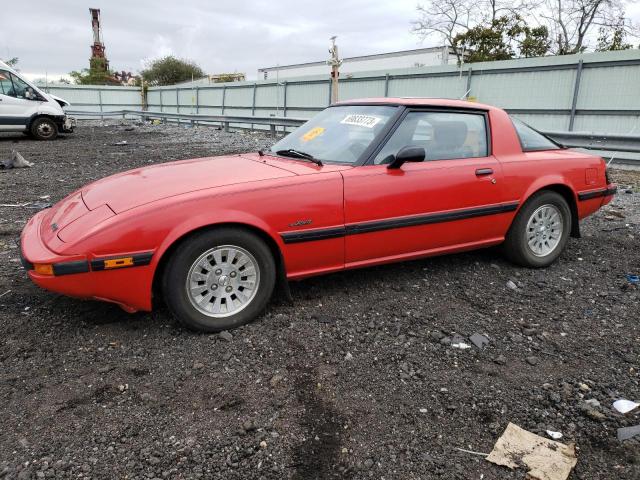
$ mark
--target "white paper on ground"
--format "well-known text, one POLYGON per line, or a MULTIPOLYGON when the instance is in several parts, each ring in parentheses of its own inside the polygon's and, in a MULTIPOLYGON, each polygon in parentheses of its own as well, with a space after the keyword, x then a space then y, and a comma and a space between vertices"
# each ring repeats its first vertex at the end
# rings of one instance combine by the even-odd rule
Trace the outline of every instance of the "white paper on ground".
POLYGON ((624 399, 620 399, 613 403, 613 407, 620 413, 625 414, 637 408, 640 404, 629 400, 624 399))

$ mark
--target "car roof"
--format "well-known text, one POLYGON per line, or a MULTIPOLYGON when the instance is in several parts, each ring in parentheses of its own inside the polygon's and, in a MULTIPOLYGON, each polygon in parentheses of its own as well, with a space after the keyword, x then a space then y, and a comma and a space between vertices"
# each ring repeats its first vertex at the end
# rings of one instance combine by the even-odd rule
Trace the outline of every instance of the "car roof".
POLYGON ((461 109, 487 110, 500 110, 496 107, 471 101, 454 99, 438 98, 416 97, 375 97, 373 98, 352 99, 335 103, 335 105, 358 105, 369 104, 384 105, 427 106, 441 107, 461 109))

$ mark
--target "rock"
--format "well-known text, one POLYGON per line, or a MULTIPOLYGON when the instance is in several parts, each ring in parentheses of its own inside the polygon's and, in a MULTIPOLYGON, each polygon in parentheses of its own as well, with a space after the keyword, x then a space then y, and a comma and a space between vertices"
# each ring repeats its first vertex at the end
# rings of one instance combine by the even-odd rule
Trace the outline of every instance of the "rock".
POLYGON ((584 383, 580 383, 579 385, 579 389, 584 392, 587 392, 591 390, 591 389, 588 385, 584 383))
POLYGON ((508 280, 506 283, 507 288, 511 289, 512 290, 518 290, 518 288, 516 284, 511 280, 508 280))
POLYGON ((344 358, 347 361, 351 361, 353 359, 353 355, 349 352, 348 351, 344 358))
POLYGON ((439 342, 444 338, 446 337, 441 331, 437 330, 435 331, 433 331, 429 332, 429 337, 434 341, 439 342))
POLYGON ((469 339, 477 348, 482 349, 487 345, 489 344, 489 340, 487 336, 480 334, 476 333, 469 337, 469 339))
POLYGON ((155 403, 157 400, 158 399, 151 394, 147 392, 146 392, 141 395, 141 400, 146 403, 155 403))
POLYGON ((529 365, 534 366, 538 364, 539 360, 537 357, 533 356, 528 356, 530 357, 526 357, 526 361, 529 365))
POLYGON ((582 404, 580 407, 584 415, 593 420, 599 421, 603 421, 606 417, 603 413, 591 407, 587 404, 582 404))
POLYGON ((283 380, 283 376, 278 374, 276 374, 269 381, 271 386, 274 387, 278 384, 283 380))
POLYGON ((194 363, 192 368, 195 370, 199 370, 205 368, 205 365, 203 363, 196 361, 194 363))
POLYGON ((494 363, 501 365, 506 365, 507 361, 505 356, 504 355, 500 355, 497 357, 493 359, 494 363))
POLYGON ((369 458, 367 458, 364 463, 365 468, 369 469, 373 467, 374 466, 374 462, 373 459, 369 458))
POLYGON ((256 426, 254 422, 250 420, 248 420, 243 423, 242 427, 244 431, 249 432, 256 430, 257 427, 256 426))
POLYGON ((640 436, 640 425, 630 427, 620 428, 617 430, 617 434, 618 440, 623 441, 632 438, 636 436, 640 436))
POLYGON ((263 440, 264 441, 261 441, 259 445, 261 446, 259 447, 263 449, 267 448, 267 442, 263 440))
POLYGON ((219 338, 228 342, 231 342, 233 339, 233 335, 227 331, 226 330, 221 332, 218 335, 219 338))
POLYGON ((595 408, 599 408, 601 404, 600 403, 597 399, 592 399, 585 400, 585 403, 591 407, 595 408))

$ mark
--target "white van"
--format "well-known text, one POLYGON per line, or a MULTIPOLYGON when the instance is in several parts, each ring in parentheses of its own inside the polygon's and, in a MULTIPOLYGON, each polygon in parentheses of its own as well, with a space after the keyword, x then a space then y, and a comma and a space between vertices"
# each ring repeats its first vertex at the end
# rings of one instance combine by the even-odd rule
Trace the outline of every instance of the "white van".
POLYGON ((66 115, 62 108, 71 105, 62 99, 46 93, 24 79, 20 74, 4 63, 0 61, 0 132, 22 132, 39 140, 51 140, 57 137, 59 132, 66 133, 72 133, 76 124, 75 119, 66 115))

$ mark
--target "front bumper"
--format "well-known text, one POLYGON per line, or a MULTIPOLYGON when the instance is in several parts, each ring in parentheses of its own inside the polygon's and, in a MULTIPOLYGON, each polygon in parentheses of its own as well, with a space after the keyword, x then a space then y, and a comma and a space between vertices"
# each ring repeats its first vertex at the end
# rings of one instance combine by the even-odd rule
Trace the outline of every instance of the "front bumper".
POLYGON ((67 116, 65 115, 62 122, 61 128, 64 133, 72 133, 77 125, 77 121, 75 117, 67 116))
POLYGON ((151 310, 151 290, 154 268, 150 264, 154 253, 148 252, 130 254, 132 268, 111 269, 105 268, 115 261, 112 257, 98 257, 90 255, 60 255, 47 248, 40 235, 40 228, 47 211, 42 210, 29 220, 22 232, 20 242, 20 252, 22 264, 33 282, 42 288, 72 297, 101 300, 116 303, 129 312, 140 310, 151 310), (53 275, 38 273, 34 268, 35 264, 53 265, 53 275))

